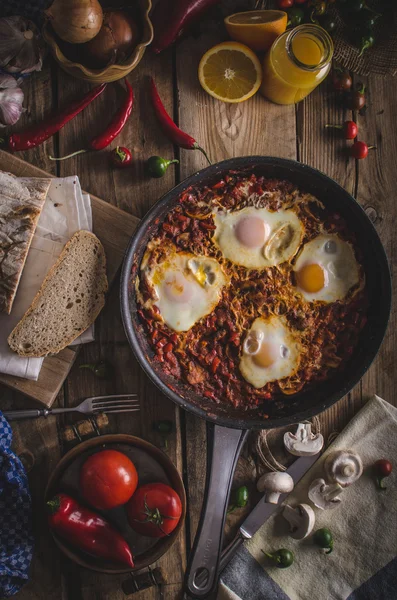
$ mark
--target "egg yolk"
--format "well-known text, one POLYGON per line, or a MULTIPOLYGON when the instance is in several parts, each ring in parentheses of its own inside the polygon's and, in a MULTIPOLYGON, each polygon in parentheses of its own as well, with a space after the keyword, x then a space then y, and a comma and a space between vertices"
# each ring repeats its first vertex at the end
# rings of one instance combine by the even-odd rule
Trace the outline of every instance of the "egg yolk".
POLYGON ((311 293, 315 293, 319 291, 324 288, 325 284, 325 276, 323 268, 318 264, 314 263, 305 265, 297 272, 297 282, 299 287, 305 291, 311 293))
POLYGON ((239 220, 235 228, 235 233, 236 237, 241 244, 249 248, 261 247, 267 239, 269 232, 269 226, 261 219, 257 217, 246 217, 239 220))
POLYGON ((277 353, 276 349, 274 345, 270 343, 262 343, 259 350, 252 358, 255 364, 261 368, 265 368, 269 367, 275 363, 277 359, 277 353))
POLYGON ((165 281, 165 294, 169 300, 179 303, 187 303, 192 299, 193 295, 193 291, 192 287, 186 279, 180 274, 175 274, 173 277, 165 281))

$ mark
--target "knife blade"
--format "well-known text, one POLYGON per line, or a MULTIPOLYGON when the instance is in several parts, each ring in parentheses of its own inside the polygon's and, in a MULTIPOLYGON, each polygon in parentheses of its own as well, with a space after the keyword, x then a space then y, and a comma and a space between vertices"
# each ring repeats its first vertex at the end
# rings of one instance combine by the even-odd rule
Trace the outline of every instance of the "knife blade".
MULTIPOLYGON (((245 540, 250 539, 267 520, 280 508, 280 504, 287 498, 289 494, 281 494, 277 504, 273 504, 265 502, 265 494, 259 501, 241 525, 238 534, 230 544, 222 551, 219 566, 218 574, 220 574, 233 557, 237 550, 245 540)), ((291 476, 294 481, 295 486, 316 461, 321 453, 308 457, 300 457, 285 471, 291 476)))

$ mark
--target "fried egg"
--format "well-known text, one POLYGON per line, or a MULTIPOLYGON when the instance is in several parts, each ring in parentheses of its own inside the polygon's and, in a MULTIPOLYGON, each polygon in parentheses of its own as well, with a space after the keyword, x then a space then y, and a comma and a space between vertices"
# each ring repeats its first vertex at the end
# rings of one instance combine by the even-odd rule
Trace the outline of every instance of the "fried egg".
POLYGON ((360 280, 360 271, 351 244, 340 239, 337 235, 327 234, 322 234, 305 244, 294 265, 297 288, 304 298, 310 302, 320 300, 328 303, 343 299, 354 285, 358 284, 360 280))
POLYGON ((150 272, 146 274, 147 280, 153 291, 153 303, 158 309, 165 323, 176 332, 188 331, 196 322, 213 311, 220 299, 222 288, 228 281, 218 262, 214 259, 203 256, 198 256, 188 253, 181 252, 172 254, 163 261, 152 267, 150 272))
POLYGON ((257 389, 264 387, 267 383, 285 378, 294 375, 299 367, 301 351, 300 342, 288 328, 286 322, 282 317, 273 316, 267 319, 261 318, 255 319, 243 342, 242 352, 239 367, 241 373, 245 380, 257 389))
POLYGON ((279 264, 292 258, 298 250, 303 233, 303 226, 298 217, 292 210, 281 210, 273 212, 263 208, 247 207, 239 211, 229 212, 218 211, 214 216, 215 230, 213 240, 223 253, 224 257, 236 264, 249 268, 261 269, 279 264))

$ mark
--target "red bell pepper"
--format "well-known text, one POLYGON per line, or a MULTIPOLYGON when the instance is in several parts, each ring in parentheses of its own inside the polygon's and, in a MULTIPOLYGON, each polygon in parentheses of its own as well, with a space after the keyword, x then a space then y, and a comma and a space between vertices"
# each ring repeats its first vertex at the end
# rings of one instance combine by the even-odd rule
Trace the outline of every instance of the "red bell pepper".
POLYGON ((76 500, 65 494, 60 493, 47 503, 49 514, 48 520, 49 525, 54 532, 74 546, 96 557, 134 567, 133 558, 129 546, 122 536, 111 524, 96 513, 80 505, 76 500))

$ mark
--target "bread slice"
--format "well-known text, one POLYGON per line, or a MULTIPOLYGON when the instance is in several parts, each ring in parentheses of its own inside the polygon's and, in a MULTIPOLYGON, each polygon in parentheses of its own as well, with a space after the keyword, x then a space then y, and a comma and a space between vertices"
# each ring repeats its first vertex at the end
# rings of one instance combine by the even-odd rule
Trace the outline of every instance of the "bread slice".
POLYGON ((95 235, 87 231, 81 230, 74 235, 65 246, 57 261, 50 270, 28 310, 8 337, 8 344, 12 350, 25 357, 41 357, 58 352, 70 344, 92 324, 105 304, 105 294, 108 288, 105 253, 102 244, 95 235))
POLYGON ((19 178, 9 173, 0 171, 0 311, 10 314, 25 263, 27 256, 47 194, 51 182, 51 178, 19 178))

